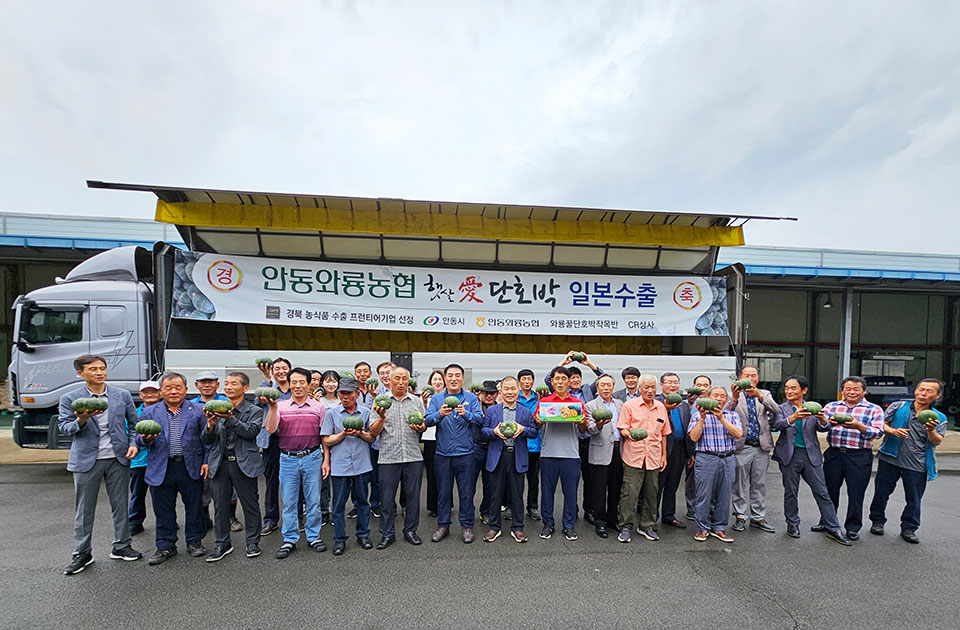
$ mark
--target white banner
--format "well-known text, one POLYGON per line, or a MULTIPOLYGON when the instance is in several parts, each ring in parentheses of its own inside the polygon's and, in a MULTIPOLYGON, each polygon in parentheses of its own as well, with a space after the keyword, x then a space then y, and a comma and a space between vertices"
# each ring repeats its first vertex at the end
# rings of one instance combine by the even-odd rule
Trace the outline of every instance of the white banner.
POLYGON ((687 336, 728 334, 725 279, 690 276, 642 276, 496 271, 366 265, 334 262, 300 261, 177 251, 174 282, 174 317, 220 321, 324 327, 439 332, 612 336, 647 335, 687 336))

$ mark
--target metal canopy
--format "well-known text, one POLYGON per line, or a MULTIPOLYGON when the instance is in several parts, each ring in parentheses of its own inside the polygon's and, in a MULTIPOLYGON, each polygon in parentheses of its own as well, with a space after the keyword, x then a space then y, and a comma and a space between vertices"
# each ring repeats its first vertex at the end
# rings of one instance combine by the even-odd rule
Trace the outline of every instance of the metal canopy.
POLYGON ((157 220, 174 224, 191 250, 230 254, 304 259, 365 261, 388 264, 428 264, 485 268, 505 267, 572 271, 606 269, 619 271, 712 274, 720 246, 743 245, 742 226, 749 220, 791 220, 795 218, 609 209, 368 198, 186 188, 88 181, 89 188, 151 192, 158 197, 157 220))

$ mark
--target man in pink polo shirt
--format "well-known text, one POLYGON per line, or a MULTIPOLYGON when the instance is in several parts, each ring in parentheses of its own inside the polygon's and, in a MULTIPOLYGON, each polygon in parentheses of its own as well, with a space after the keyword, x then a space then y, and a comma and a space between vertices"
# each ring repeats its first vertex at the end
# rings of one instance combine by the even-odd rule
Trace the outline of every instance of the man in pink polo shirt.
POLYGON ((302 487, 306 515, 305 532, 308 545, 316 552, 326 551, 326 545, 320 538, 321 519, 320 510, 320 481, 330 475, 329 447, 321 444, 321 427, 326 411, 326 406, 307 395, 311 374, 307 369, 297 367, 290 371, 289 380, 292 397, 286 400, 278 401, 261 398, 259 402, 268 404, 268 410, 264 423, 267 433, 277 433, 281 453, 279 477, 282 501, 282 530, 283 543, 275 554, 278 559, 285 559, 295 548, 300 536, 297 513, 298 498, 302 487))
POLYGON ((663 403, 655 399, 657 388, 657 378, 648 374, 641 377, 639 386, 640 396, 624 403, 618 418, 617 427, 621 433, 621 451, 623 462, 623 480, 619 508, 619 517, 621 528, 618 541, 629 544, 636 514, 634 508, 642 492, 643 501, 637 532, 643 534, 648 540, 655 541, 660 539, 654 527, 656 517, 658 481, 659 474, 666 466, 667 439, 672 430, 667 411, 663 403), (642 439, 632 439, 631 429, 645 429, 648 435, 642 439))

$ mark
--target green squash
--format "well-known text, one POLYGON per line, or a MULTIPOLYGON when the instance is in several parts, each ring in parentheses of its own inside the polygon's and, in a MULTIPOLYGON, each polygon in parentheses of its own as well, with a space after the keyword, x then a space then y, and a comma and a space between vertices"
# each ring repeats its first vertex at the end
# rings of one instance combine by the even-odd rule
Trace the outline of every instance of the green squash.
POLYGON ((719 407, 719 401, 715 400, 711 398, 702 397, 697 399, 696 406, 706 411, 716 411, 719 407))
POLYGON ((819 414, 822 410, 822 405, 814 401, 807 401, 801 406, 801 410, 808 412, 814 415, 819 414))
POLYGON ((436 392, 435 388, 429 385, 425 385, 421 390, 421 393, 426 394, 431 396, 435 394, 436 392))
POLYGON ((585 360, 587 356, 583 353, 579 352, 576 352, 571 355, 571 360, 577 362, 581 362, 585 360))
POLYGON ((278 389, 271 387, 258 387, 253 394, 257 398, 265 398, 269 400, 278 400, 281 394, 281 393, 278 389))
POLYGON ((261 366, 271 367, 274 363, 273 359, 269 357, 259 357, 255 359, 255 364, 258 368, 261 366))
POLYGON ((162 428, 160 424, 152 420, 140 420, 135 426, 135 431, 142 435, 156 435, 162 432, 162 428))
POLYGON ((535 386, 534 391, 539 395, 544 395, 549 393, 550 389, 546 384, 542 384, 535 386))
POLYGON ((407 419, 408 424, 412 426, 420 426, 424 424, 424 415, 419 411, 414 410, 409 413, 407 419))
POLYGON ((479 383, 472 383, 469 387, 469 391, 470 391, 475 394, 481 393, 483 390, 483 385, 479 383))
POLYGON ((363 420, 361 416, 349 416, 343 419, 343 425, 344 429, 359 430, 363 430, 363 420))
POLYGON ((681 395, 676 393, 672 393, 665 396, 665 403, 673 405, 677 405, 681 403, 683 399, 681 395))
POLYGON ((500 433, 507 438, 512 438, 516 434, 517 430, 517 424, 514 422, 503 421, 499 426, 500 433))
POLYGON ((387 394, 382 394, 377 396, 374 400, 374 405, 382 409, 387 410, 392 406, 392 396, 387 394))
POLYGON ((592 412, 592 418, 597 421, 605 421, 612 420, 613 414, 611 410, 605 407, 601 407, 592 412))
POLYGON ((924 424, 939 424, 940 420, 939 415, 935 411, 931 410, 925 410, 920 412, 917 416, 918 421, 924 424))
POLYGON ((749 379, 739 379, 733 383, 740 391, 744 390, 749 389, 753 387, 753 382, 749 379))
POLYGON ((375 377, 371 377, 371 378, 366 379, 365 384, 367 388, 373 388, 378 386, 379 384, 379 379, 375 377))
POLYGON ((417 387, 417 383, 416 379, 411 378, 408 382, 408 387, 411 391, 415 391, 417 387))
POLYGON ((693 396, 700 396, 703 392, 702 388, 695 386, 693 386, 686 389, 686 394, 693 396))
POLYGON ((217 414, 225 414, 229 413, 233 410, 233 406, 229 401, 219 400, 213 400, 208 402, 204 406, 204 411, 207 412, 217 414))
POLYGON ((444 401, 444 403, 448 408, 454 409, 461 404, 459 399, 455 396, 447 396, 444 401))
POLYGON ((830 420, 834 421, 839 424, 846 424, 851 422, 855 419, 851 415, 843 413, 836 413, 830 417, 830 420))
POLYGON ((640 440, 648 438, 648 432, 646 429, 638 428, 633 428, 629 431, 631 440, 640 440))

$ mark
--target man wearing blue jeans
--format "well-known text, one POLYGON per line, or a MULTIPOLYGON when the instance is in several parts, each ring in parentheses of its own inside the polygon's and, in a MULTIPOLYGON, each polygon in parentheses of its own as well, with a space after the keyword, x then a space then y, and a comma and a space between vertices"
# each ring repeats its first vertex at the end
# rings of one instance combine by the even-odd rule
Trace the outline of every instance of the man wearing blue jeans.
MULTIPOLYGON (((563 496, 562 531, 567 540, 577 540, 574 526, 578 511, 577 498, 581 467, 579 453, 580 436, 586 435, 587 419, 585 413, 580 423, 558 422, 542 422, 538 414, 534 417, 542 437, 540 464, 542 481, 541 514, 543 521, 540 538, 549 539, 555 530, 554 511, 554 498, 559 480, 563 496)), ((559 365, 551 373, 550 380, 554 393, 541 399, 539 403, 580 403, 579 399, 572 397, 569 392, 570 369, 559 365)))
POLYGON ((458 519, 461 526, 461 536, 464 543, 471 543, 474 538, 473 530, 475 513, 474 508, 474 495, 476 487, 475 466, 475 443, 474 428, 483 425, 483 415, 478 398, 473 394, 462 390, 464 370, 458 364, 450 364, 444 370, 445 390, 431 398, 426 416, 426 426, 436 426, 437 445, 435 459, 435 472, 438 489, 438 527, 430 539, 434 542, 438 542, 448 535, 451 522, 453 484, 455 479, 458 491, 458 519), (452 409, 444 402, 450 397, 458 399, 459 404, 452 409))
POLYGON ((284 541, 275 554, 278 559, 287 558, 295 549, 300 536, 297 504, 301 488, 304 494, 306 519, 305 530, 307 543, 316 552, 326 551, 326 545, 320 538, 321 519, 319 506, 321 480, 330 474, 329 449, 321 444, 320 432, 326 409, 323 404, 309 397, 307 389, 312 375, 307 369, 297 367, 291 370, 289 378, 291 399, 279 401, 262 398, 258 401, 269 406, 265 421, 266 432, 277 434, 280 453, 280 468, 279 473, 282 504, 281 533, 284 541))
POLYGON ((355 533, 359 545, 365 550, 373 547, 369 537, 370 508, 365 490, 372 470, 369 445, 375 438, 370 432, 370 408, 358 407, 359 384, 356 379, 344 378, 339 382, 338 393, 341 404, 335 408, 327 409, 321 430, 324 447, 329 448, 333 496, 332 514, 335 533, 333 555, 342 555, 346 547, 345 507, 348 496, 352 494, 357 510, 355 533), (362 424, 361 428, 345 428, 344 423, 345 418, 359 418, 362 424))

